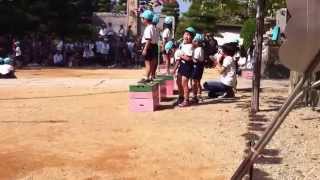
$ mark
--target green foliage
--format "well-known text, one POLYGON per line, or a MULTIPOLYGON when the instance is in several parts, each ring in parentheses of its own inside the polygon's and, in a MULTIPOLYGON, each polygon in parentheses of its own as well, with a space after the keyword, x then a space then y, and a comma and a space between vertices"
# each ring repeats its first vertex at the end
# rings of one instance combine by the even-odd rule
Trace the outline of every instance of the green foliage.
POLYGON ((254 38, 254 37, 256 30, 256 20, 253 18, 251 18, 245 21, 241 30, 241 32, 240 37, 244 39, 244 40, 243 44, 246 49, 249 48, 254 38))
POLYGON ((183 32, 186 27, 191 26, 195 28, 197 30, 203 32, 213 32, 216 30, 215 23, 216 23, 215 8, 214 3, 210 1, 194 0, 191 5, 189 11, 183 15, 178 26, 177 30, 177 34, 178 38, 179 36, 181 37, 183 32))
POLYGON ((119 0, 116 5, 115 7, 115 11, 118 13, 126 13, 127 7, 127 1, 125 0, 119 0))
POLYGON ((83 23, 85 19, 89 19, 92 15, 94 4, 89 0, 43 0, 16 0, 12 1, 0 1, 0 33, 9 33, 18 35, 22 35, 29 32, 36 33, 53 33, 57 34, 61 36, 67 36, 76 33, 79 29, 79 24, 83 23))
POLYGON ((272 16, 274 16, 277 10, 281 8, 285 8, 286 6, 286 0, 268 0, 266 4, 266 8, 267 12, 266 10, 267 15, 272 16))
POLYGON ((179 16, 180 11, 179 9, 179 5, 176 1, 172 2, 168 1, 169 2, 165 2, 163 5, 162 10, 162 14, 169 16, 173 16, 176 17, 176 20, 179 16))
POLYGON ((97 0, 96 4, 96 8, 98 12, 110 12, 111 10, 111 1, 109 0, 97 0))

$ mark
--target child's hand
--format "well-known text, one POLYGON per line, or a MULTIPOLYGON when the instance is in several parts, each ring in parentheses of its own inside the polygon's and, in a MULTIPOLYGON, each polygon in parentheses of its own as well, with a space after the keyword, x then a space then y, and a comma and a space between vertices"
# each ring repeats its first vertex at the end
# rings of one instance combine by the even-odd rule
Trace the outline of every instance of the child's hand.
POLYGON ((147 51, 144 49, 142 52, 142 56, 146 56, 147 55, 147 51))

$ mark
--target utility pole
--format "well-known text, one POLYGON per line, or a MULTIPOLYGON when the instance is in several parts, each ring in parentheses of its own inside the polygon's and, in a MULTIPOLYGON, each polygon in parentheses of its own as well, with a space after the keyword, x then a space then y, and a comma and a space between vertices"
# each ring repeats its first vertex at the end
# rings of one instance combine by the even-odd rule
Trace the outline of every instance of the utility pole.
POLYGON ((128 0, 127 3, 127 11, 128 21, 128 25, 131 25, 132 29, 132 30, 134 34, 139 36, 141 34, 141 30, 140 19, 138 9, 139 11, 139 0, 128 0))
POLYGON ((253 85, 253 91, 251 105, 251 112, 255 113, 259 111, 259 104, 260 90, 261 70, 262 52, 262 48, 264 29, 264 16, 265 4, 265 0, 257 0, 257 4, 256 5, 257 9, 256 20, 256 27, 257 25, 256 31, 256 35, 255 39, 256 41, 255 50, 254 57, 255 55, 254 69, 254 73, 252 85, 253 85))

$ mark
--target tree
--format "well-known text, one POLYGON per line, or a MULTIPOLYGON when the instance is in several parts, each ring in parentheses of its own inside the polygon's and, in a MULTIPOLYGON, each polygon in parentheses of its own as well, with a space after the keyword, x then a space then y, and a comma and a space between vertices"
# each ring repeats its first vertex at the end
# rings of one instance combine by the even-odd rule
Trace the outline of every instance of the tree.
POLYGON ((256 20, 253 18, 249 18, 251 19, 246 20, 243 25, 241 31, 240 35, 242 39, 243 37, 244 43, 243 41, 243 46, 247 49, 252 45, 252 41, 253 41, 256 30, 256 20))
POLYGON ((111 1, 109 0, 97 0, 96 4, 96 8, 98 12, 110 12, 111 10, 111 1))
POLYGON ((8 33, 18 35, 22 35, 28 32, 41 33, 39 32, 48 33, 55 33, 61 36, 76 34, 84 27, 83 21, 83 17, 91 16, 93 9, 89 0, 57 0, 53 1, 49 0, 19 0, 11 1, 0 1, 0 24, 1 28, 0 31, 7 34, 8 33))
POLYGON ((162 14, 163 14, 167 16, 171 16, 175 17, 176 26, 178 23, 177 24, 179 17, 180 13, 179 4, 178 5, 177 1, 167 1, 163 3, 162 10, 162 14))
POLYGON ((125 0, 121 0, 117 1, 117 3, 115 7, 115 11, 118 13, 126 13, 127 7, 127 1, 125 0))
POLYGON ((216 19, 215 13, 216 11, 214 2, 210 1, 200 0, 193 0, 192 3, 188 12, 184 14, 178 26, 177 31, 178 36, 182 34, 185 28, 189 26, 193 26, 195 28, 199 31, 206 32, 213 32, 217 29, 215 29, 216 19))

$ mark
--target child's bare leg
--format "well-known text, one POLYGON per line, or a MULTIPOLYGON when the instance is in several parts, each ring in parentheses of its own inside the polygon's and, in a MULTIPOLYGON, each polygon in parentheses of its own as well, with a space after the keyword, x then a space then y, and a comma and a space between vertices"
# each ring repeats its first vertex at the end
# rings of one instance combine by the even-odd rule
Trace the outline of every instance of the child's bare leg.
POLYGON ((165 60, 165 65, 167 74, 170 74, 170 59, 168 55, 166 54, 164 54, 163 56, 164 62, 165 60))
POLYGON ((156 60, 153 60, 149 63, 151 63, 151 78, 155 78, 156 76, 157 62, 156 60))
POLYGON ((145 61, 145 78, 148 79, 149 79, 149 78, 151 74, 151 61, 145 61))
POLYGON ((183 91, 182 80, 182 76, 180 75, 177 76, 177 81, 176 81, 178 89, 179 97, 183 97, 183 91))
POLYGON ((187 77, 183 76, 182 77, 182 85, 183 89, 184 101, 187 102, 189 101, 189 85, 188 87, 189 83, 189 79, 187 77))
POLYGON ((193 80, 193 85, 192 89, 193 93, 193 97, 196 98, 197 97, 198 89, 198 80, 193 80))
POLYGON ((198 88, 198 92, 197 92, 200 97, 201 97, 202 93, 202 91, 201 80, 198 80, 198 86, 197 84, 198 88))

